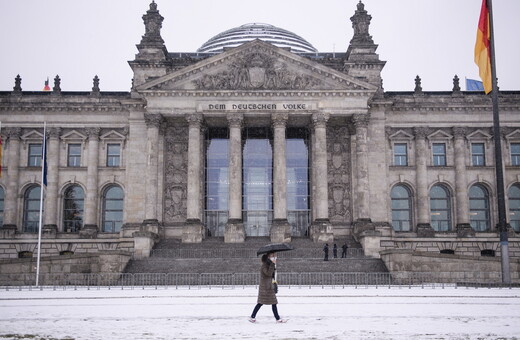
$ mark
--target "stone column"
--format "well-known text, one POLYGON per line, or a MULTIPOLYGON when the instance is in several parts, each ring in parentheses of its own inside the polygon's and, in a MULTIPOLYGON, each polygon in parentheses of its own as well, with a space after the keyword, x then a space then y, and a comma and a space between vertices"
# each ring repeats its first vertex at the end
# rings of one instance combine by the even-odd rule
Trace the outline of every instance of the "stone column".
POLYGON ((45 204, 44 223, 44 227, 47 233, 51 232, 55 233, 58 229, 57 212, 59 204, 58 203, 58 185, 59 151, 59 139, 61 128, 49 128, 47 131, 49 136, 47 143, 47 185, 44 204, 45 204))
POLYGON ((18 216, 17 205, 19 185, 19 164, 21 128, 5 128, 4 132, 8 139, 8 156, 7 173, 5 197, 4 208, 4 220, 3 229, 9 229, 13 235, 16 230, 22 231, 21 226, 17 227, 17 218, 18 216))
POLYGON ((414 129, 416 151, 415 149, 416 157, 416 167, 417 209, 418 216, 417 217, 417 232, 418 236, 433 236, 434 233, 430 223, 430 216, 428 187, 427 170, 427 162, 429 153, 427 146, 426 139, 429 129, 425 127, 418 127, 414 129))
POLYGON ((463 236, 474 235, 474 231, 471 227, 469 219, 468 198, 466 163, 466 142, 465 144, 466 130, 464 127, 453 127, 454 140, 455 166, 455 180, 456 202, 456 216, 457 220, 456 229, 459 236, 463 236))
POLYGON ((146 181, 145 204, 145 217, 144 224, 158 224, 157 208, 158 196, 158 163, 159 129, 163 119, 162 115, 158 114, 145 114, 144 116, 147 127, 147 152, 146 181))
POLYGON ((271 115, 274 134, 273 159, 273 206, 274 214, 273 223, 270 232, 272 243, 291 242, 291 227, 287 220, 287 187, 286 164, 286 125, 288 118, 288 113, 280 113, 271 115))
POLYGON ((189 114, 185 116, 189 124, 188 145, 188 160, 187 183, 187 222, 183 230, 182 241, 186 243, 197 243, 202 241, 203 235, 203 226, 201 222, 201 179, 200 177, 202 161, 201 146, 201 127, 203 119, 202 114, 189 114))
POLYGON ((83 230, 80 231, 80 235, 87 237, 94 237, 98 230, 98 180, 99 140, 100 128, 87 128, 86 133, 88 140, 87 179, 85 202, 85 217, 83 230))
POLYGON ((228 114, 227 118, 229 125, 229 202, 229 212, 228 221, 225 228, 224 239, 226 243, 240 243, 245 241, 245 232, 242 217, 242 138, 241 131, 243 120, 243 116, 239 114, 228 114))
POLYGON ((358 221, 370 222, 370 208, 369 204, 370 194, 368 168, 368 130, 369 116, 364 114, 358 114, 353 117, 354 126, 356 131, 356 151, 357 167, 356 171, 357 181, 356 191, 357 193, 358 221))
POLYGON ((332 227, 329 220, 328 211, 328 180, 327 157, 327 122, 329 118, 328 114, 321 112, 317 112, 312 115, 312 119, 314 130, 314 136, 313 153, 314 157, 313 164, 314 179, 316 183, 313 183, 315 196, 313 199, 313 204, 315 207, 315 215, 311 227, 310 235, 314 242, 333 242, 333 236, 332 227))

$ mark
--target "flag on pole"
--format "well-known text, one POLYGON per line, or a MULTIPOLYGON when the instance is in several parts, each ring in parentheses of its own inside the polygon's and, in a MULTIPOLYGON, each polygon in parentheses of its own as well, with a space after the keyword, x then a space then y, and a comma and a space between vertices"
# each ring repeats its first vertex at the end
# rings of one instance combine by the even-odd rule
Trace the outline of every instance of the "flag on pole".
POLYGON ((484 87, 482 82, 477 80, 471 79, 466 78, 466 91, 484 91, 484 87))
POLYGON ((51 91, 51 89, 49 85, 49 81, 48 76, 46 82, 45 80, 45 84, 43 90, 44 91, 51 91))
POLYGON ((487 94, 492 91, 491 59, 490 38, 489 10, 487 4, 487 0, 483 0, 478 25, 477 36, 474 53, 475 62, 479 68, 479 74, 483 84, 485 93, 487 94))
POLYGON ((45 133, 45 129, 44 127, 44 132, 42 148, 42 181, 43 185, 47 186, 47 139, 45 133))

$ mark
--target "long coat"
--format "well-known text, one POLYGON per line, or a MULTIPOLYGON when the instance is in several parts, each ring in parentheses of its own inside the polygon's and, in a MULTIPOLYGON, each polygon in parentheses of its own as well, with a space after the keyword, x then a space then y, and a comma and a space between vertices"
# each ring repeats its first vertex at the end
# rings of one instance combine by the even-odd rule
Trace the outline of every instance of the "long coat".
POLYGON ((273 276, 275 269, 275 264, 269 260, 263 263, 262 263, 259 287, 258 298, 257 303, 262 304, 270 305, 277 304, 277 299, 272 286, 272 282, 273 276))

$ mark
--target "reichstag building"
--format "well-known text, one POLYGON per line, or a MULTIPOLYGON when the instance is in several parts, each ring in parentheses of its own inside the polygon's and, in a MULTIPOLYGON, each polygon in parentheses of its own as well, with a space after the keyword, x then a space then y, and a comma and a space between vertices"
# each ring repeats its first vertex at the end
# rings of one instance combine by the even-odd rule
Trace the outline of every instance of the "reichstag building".
POLYGON ((185 243, 199 243, 208 238, 221 238, 224 243, 240 243, 251 237, 268 237, 274 242, 289 242, 295 238, 307 238, 319 244, 352 237, 361 244, 366 255, 379 258, 400 250, 432 254, 451 254, 474 257, 500 256, 497 217, 493 139, 502 139, 511 260, 517 266, 520 251, 520 92, 506 91, 500 92, 501 136, 493 136, 492 99, 483 93, 462 91, 454 74, 453 87, 441 92, 422 91, 420 78, 408 79, 411 91, 385 92, 381 75, 385 63, 376 52, 378 47, 369 32, 371 17, 360 1, 351 18, 353 33, 347 50, 341 53, 320 52, 299 35, 273 25, 253 23, 233 28, 212 37, 195 52, 169 52, 160 34, 163 20, 154 1, 143 17, 145 32, 140 41, 134 60, 128 61, 133 73, 130 92, 102 92, 96 76, 91 90, 73 93, 61 89, 58 75, 50 92, 24 92, 21 76, 15 77, 13 90, 0 92, 0 114, 3 151, 0 185, 0 258, 34 257, 39 219, 43 120, 47 127, 47 179, 43 207, 43 256, 119 251, 127 251, 137 258, 148 256, 159 239, 177 239, 185 243))

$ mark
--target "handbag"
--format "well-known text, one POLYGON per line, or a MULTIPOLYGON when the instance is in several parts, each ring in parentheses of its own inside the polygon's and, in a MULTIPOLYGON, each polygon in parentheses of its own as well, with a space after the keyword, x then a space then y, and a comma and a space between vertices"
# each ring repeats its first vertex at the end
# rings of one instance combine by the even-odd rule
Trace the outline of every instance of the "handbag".
POLYGON ((278 285, 276 281, 274 279, 272 282, 272 288, 275 294, 279 293, 278 292, 278 285))

